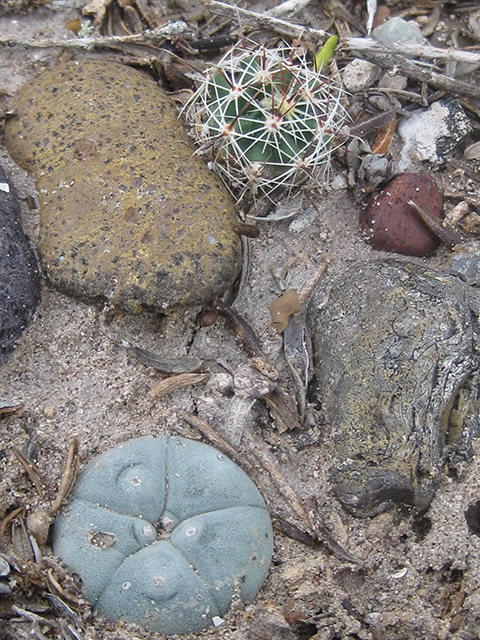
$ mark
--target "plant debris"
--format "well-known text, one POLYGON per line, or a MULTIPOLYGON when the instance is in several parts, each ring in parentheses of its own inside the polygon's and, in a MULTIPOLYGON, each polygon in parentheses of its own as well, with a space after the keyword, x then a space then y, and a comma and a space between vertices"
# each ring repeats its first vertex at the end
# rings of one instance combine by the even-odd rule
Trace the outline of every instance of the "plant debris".
POLYGON ((289 318, 300 312, 300 304, 297 292, 296 290, 290 290, 271 303, 270 303, 268 307, 271 313, 272 321, 269 326, 277 331, 278 334, 283 333, 287 326, 289 318))
POLYGON ((121 346, 130 351, 143 363, 161 372, 171 374, 179 374, 196 372, 203 367, 203 362, 197 358, 188 356, 175 358, 164 357, 139 347, 133 346, 126 341, 122 341, 121 346))

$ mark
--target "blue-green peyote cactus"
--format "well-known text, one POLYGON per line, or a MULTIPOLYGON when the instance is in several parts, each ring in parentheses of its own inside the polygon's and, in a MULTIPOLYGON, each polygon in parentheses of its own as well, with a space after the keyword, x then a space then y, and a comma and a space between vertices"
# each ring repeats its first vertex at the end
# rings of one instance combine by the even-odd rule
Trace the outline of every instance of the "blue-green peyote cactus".
POLYGON ((266 576, 272 555, 273 539, 271 523, 264 501, 254 484, 240 468, 218 451, 202 443, 181 438, 159 437, 133 440, 98 457, 87 466, 79 477, 66 513, 58 516, 53 529, 53 550, 70 568, 82 577, 87 597, 94 609, 112 621, 121 619, 138 623, 149 630, 169 634, 180 634, 198 631, 208 626, 214 616, 221 616, 227 612, 234 597, 238 594, 245 603, 254 599, 266 576))

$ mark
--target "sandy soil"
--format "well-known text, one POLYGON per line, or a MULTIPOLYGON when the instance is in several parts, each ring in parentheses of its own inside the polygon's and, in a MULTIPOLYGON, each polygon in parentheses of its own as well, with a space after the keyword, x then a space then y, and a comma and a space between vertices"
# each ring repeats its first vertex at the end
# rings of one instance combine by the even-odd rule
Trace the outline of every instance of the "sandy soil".
MULTIPOLYGON (((54 498, 72 438, 79 438, 81 465, 109 448, 134 437, 170 433, 187 428, 175 413, 180 409, 195 412, 220 429, 227 401, 219 391, 220 358, 234 369, 248 360, 232 333, 222 322, 206 329, 196 324, 197 309, 167 317, 145 314, 130 316, 111 308, 93 305, 61 295, 42 281, 42 302, 13 354, 0 369, 0 397, 25 406, 22 411, 0 422, 0 508, 7 512, 23 505, 30 511, 54 498), (169 357, 193 354, 207 361, 213 377, 204 385, 177 391, 162 400, 152 400, 148 393, 159 375, 120 346, 121 339, 169 357), (22 451, 33 436, 37 441, 36 465, 47 480, 48 494, 42 502, 12 452, 13 445, 22 451)), ((464 513, 480 498, 480 442, 473 460, 456 479, 447 474, 426 517, 419 523, 407 514, 384 514, 367 521, 348 516, 331 494, 327 479, 329 467, 328 429, 318 423, 301 436, 287 433, 272 451, 279 468, 303 500, 316 494, 323 520, 339 543, 362 560, 358 565, 339 560, 324 545, 313 549, 276 532, 274 560, 267 579, 256 601, 247 607, 237 602, 221 626, 194 637, 239 640, 294 638, 385 640, 402 639, 431 640, 453 638, 469 640, 480 637, 480 536, 469 531, 464 513)), ((270 318, 267 305, 281 293, 273 273, 298 255, 287 271, 287 287, 301 290, 328 256, 330 273, 339 273, 352 261, 370 259, 374 252, 364 241, 357 227, 359 206, 345 188, 322 194, 312 215, 300 215, 296 222, 260 223, 261 237, 252 242, 251 277, 234 305, 256 330, 265 350, 286 381, 288 377, 279 339, 267 328, 270 318)), ((64 25, 80 14, 81 0, 67 0, 0 17, 0 35, 22 40, 71 37, 64 25)), ((0 48, 0 104, 7 109, 10 97, 21 84, 60 58, 60 50, 14 46, 0 48)), ((33 179, 16 166, 9 157, 1 139, 0 162, 11 175, 21 198, 24 228, 35 248, 37 236, 38 211, 32 204, 36 198, 33 179)), ((133 625, 108 623, 80 606, 79 637, 112 640, 160 638, 133 625)), ((446 169, 434 174, 446 197, 447 210, 474 190, 472 183, 446 169)), ((0 636, 26 638, 32 622, 7 623, 0 618, 0 636)), ((256 433, 268 441, 268 413, 259 405, 256 414, 256 433)), ((277 511, 288 517, 288 510, 267 482, 273 494, 268 498, 277 511)), ((28 610, 29 600, 23 590, 14 602, 28 610)), ((440 264, 447 254, 443 248, 430 262, 440 264)), ((55 634, 43 626, 45 637, 72 637, 55 634)))

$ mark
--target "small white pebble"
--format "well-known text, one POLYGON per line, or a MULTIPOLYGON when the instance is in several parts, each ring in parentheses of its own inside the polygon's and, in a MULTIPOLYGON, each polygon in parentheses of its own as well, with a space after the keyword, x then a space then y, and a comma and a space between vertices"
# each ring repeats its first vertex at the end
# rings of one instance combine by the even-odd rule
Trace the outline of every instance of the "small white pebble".
POLYGON ((391 576, 394 579, 400 579, 404 577, 407 573, 408 570, 406 566, 399 571, 391 576))

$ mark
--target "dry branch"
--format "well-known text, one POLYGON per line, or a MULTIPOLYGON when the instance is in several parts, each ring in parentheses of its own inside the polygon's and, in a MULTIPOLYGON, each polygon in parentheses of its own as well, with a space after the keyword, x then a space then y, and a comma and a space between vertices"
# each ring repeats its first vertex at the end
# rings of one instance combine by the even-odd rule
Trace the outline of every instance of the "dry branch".
MULTIPOLYGON (((301 37, 307 40, 311 40, 314 44, 319 44, 331 35, 326 31, 303 26, 265 14, 260 14, 215 0, 206 0, 205 5, 212 13, 234 21, 240 19, 243 26, 249 26, 257 28, 268 28, 278 33, 297 38, 301 37)), ((380 43, 370 38, 343 38, 342 47, 359 56, 363 52, 400 54, 410 58, 422 58, 428 60, 465 62, 471 64, 480 64, 480 54, 476 53, 449 49, 441 49, 426 45, 390 44, 380 43)))
POLYGON ((437 73, 428 68, 422 67, 407 59, 402 56, 385 52, 378 53, 371 50, 366 49, 358 52, 357 56, 385 69, 396 69, 404 75, 419 82, 423 82, 437 89, 447 91, 455 95, 472 98, 476 100, 480 100, 480 87, 462 80, 451 78, 445 75, 437 73))
MULTIPOLYGON (((384 68, 397 68, 408 77, 460 96, 466 96, 480 101, 480 90, 472 84, 446 76, 418 66, 412 59, 418 59, 436 62, 450 61, 480 66, 480 53, 449 49, 441 49, 426 45, 413 45, 389 43, 380 43, 370 38, 360 38, 344 38, 341 43, 341 48, 356 56, 370 61, 384 68)), ((61 47, 69 49, 117 48, 132 45, 158 48, 175 35, 183 33, 189 28, 184 22, 174 22, 158 28, 127 36, 95 36, 80 38, 27 41, 0 37, 0 46, 24 46, 32 48, 42 48, 61 47)), ((206 0, 205 5, 210 12, 234 23, 238 22, 243 27, 247 26, 257 29, 269 29, 283 36, 303 39, 317 45, 323 42, 330 36, 329 32, 296 24, 267 13, 261 14, 214 0, 206 0)), ((303 0, 293 0, 280 5, 276 9, 292 7, 301 8, 303 0)))
MULTIPOLYGON (((370 38, 346 38, 341 40, 341 47, 356 56, 367 60, 383 68, 390 69, 395 68, 408 77, 420 82, 424 82, 435 88, 447 91, 455 95, 467 97, 480 100, 480 89, 472 84, 434 72, 427 68, 419 66, 407 58, 416 58, 433 61, 451 61, 468 63, 474 65, 480 65, 480 54, 449 49, 440 49, 427 45, 416 45, 380 43, 370 38)), ((224 18, 240 21, 243 26, 271 29, 282 35, 308 40, 317 45, 325 40, 330 34, 324 31, 301 26, 278 18, 274 18, 266 14, 260 14, 223 3, 216 0, 210 0, 205 4, 211 12, 224 18)))

